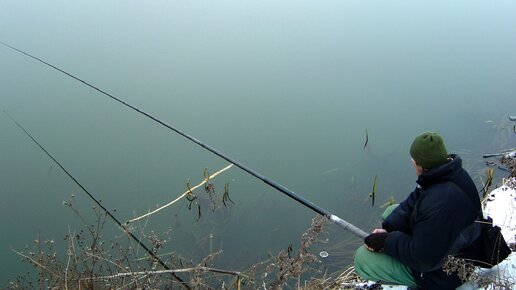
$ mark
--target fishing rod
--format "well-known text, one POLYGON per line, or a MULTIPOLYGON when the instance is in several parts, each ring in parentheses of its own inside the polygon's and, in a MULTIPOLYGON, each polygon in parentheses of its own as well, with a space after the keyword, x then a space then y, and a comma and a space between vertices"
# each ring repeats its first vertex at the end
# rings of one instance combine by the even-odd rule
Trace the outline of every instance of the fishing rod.
MULTIPOLYGON (((170 270, 170 268, 154 253, 122 223, 87 190, 66 168, 44 148, 24 127, 11 116, 8 112, 4 110, 3 112, 34 142, 40 149, 62 169, 65 174, 72 179, 74 183, 82 189, 103 211, 125 232, 135 241, 156 261, 166 270, 170 270)), ((173 277, 184 286, 188 289, 191 289, 185 282, 174 273, 172 272, 173 277)))
POLYGON ((296 193, 237 161, 218 150, 204 143, 183 131, 165 122, 142 110, 103 90, 55 66, 26 52, 0 41, 0 44, 40 62, 76 80, 129 108, 143 115, 180 135, 225 160, 233 164, 256 178, 261 180, 265 183, 295 200, 319 214, 324 216, 338 225, 361 238, 367 237, 368 233, 313 203, 296 193))

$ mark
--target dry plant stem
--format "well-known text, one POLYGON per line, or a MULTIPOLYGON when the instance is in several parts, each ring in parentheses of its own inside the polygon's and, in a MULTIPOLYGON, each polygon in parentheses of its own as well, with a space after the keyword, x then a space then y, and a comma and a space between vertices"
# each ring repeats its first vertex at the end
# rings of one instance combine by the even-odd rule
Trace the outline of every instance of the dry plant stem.
POLYGON ((67 262, 67 266, 66 264, 64 283, 65 281, 65 289, 68 290, 68 274, 71 258, 74 252, 73 247, 73 238, 75 234, 74 232, 74 235, 71 235, 70 227, 68 227, 69 235, 70 238, 71 236, 71 241, 70 239, 69 244, 67 252, 68 257, 67 262))
POLYGON ((35 265, 45 270, 54 274, 55 275, 59 276, 61 274, 49 269, 42 264, 40 263, 28 256, 11 248, 12 251, 28 260, 35 265))
POLYGON ((241 290, 241 276, 238 276, 237 279, 236 285, 237 290, 241 290))
POLYGON ((269 272, 274 272, 276 277, 269 285, 271 289, 281 289, 283 284, 292 278, 299 280, 301 275, 311 270, 307 266, 311 263, 316 262, 317 260, 316 256, 308 252, 308 249, 317 241, 317 237, 321 232, 325 223, 327 222, 327 219, 318 216, 313 219, 310 227, 307 232, 304 233, 301 238, 301 244, 296 255, 292 257, 289 251, 282 251, 278 254, 276 263, 271 264, 266 271, 269 272))
POLYGON ((195 267, 191 268, 173 269, 169 270, 149 271, 128 272, 115 274, 116 275, 98 277, 82 279, 85 280, 106 280, 114 278, 126 277, 127 276, 150 275, 158 275, 172 273, 181 273, 198 271, 218 273, 232 275, 243 277, 248 279, 250 278, 240 272, 214 268, 208 267, 195 267))
POLYGON ((120 287, 116 289, 122 290, 120 289, 139 289, 131 285, 136 284, 136 282, 135 281, 131 281, 126 284, 124 284, 120 287))
POLYGON ((71 253, 74 260, 74 264, 76 265, 78 264, 78 260, 76 251, 74 243, 75 233, 75 231, 73 235, 71 235, 70 228, 69 229, 69 237, 71 237, 70 246, 71 244, 72 253, 71 253))
MULTIPOLYGON (((170 251, 172 252, 169 252, 157 255, 155 256, 162 258, 160 257, 170 256, 174 255, 176 252, 174 251, 170 251)), ((137 262, 149 259, 149 257, 143 257, 139 258, 133 260, 136 262, 137 262)))
POLYGON ((122 270, 124 270, 124 268, 120 266, 120 265, 116 263, 111 260, 105 258, 101 256, 100 256, 85 252, 86 255, 96 258, 100 260, 103 260, 109 263, 114 265, 116 267, 122 270))
POLYGON ((202 186, 209 180, 210 180, 233 166, 233 164, 231 164, 213 174, 208 178, 203 180, 202 182, 195 186, 191 188, 187 191, 182 194, 174 200, 165 205, 162 206, 148 213, 136 218, 126 221, 126 224, 142 219, 158 212, 165 208, 170 206, 189 194, 194 190, 202 186))
MULTIPOLYGON (((140 232, 140 236, 145 236, 144 232, 146 227, 147 227, 149 220, 147 219, 144 224, 142 228, 141 226, 140 232)), ((138 245, 136 249, 136 256, 140 255, 139 254, 140 246, 138 245)))

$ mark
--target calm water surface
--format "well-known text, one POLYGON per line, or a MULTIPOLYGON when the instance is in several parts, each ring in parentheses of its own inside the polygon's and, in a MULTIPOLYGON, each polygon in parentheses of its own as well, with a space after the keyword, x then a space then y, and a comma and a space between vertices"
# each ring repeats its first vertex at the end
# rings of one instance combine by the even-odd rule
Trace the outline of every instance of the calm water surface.
MULTIPOLYGON (((434 1, 421 3, 357 1, 331 1, 324 3, 305 1, 195 1, 154 1, 147 3, 91 1, 80 3, 65 1, 1 1, 0 40, 27 51, 107 91, 173 125, 367 231, 376 226, 381 207, 391 196, 399 202, 414 186, 415 177, 409 162, 408 147, 414 136, 426 130, 439 131, 445 138, 450 152, 459 153, 479 185, 484 165, 481 154, 515 146, 515 135, 509 132, 508 114, 515 114, 516 70, 516 4, 510 0, 487 3, 480 1, 434 1), (378 179, 376 203, 373 208, 368 197, 375 175, 378 179), (370 138, 364 149, 366 129, 370 138)), ((202 180, 205 167, 214 172, 228 163, 178 135, 97 92, 25 56, 0 46, 0 108, 9 112, 89 190, 123 222, 169 202, 185 191, 188 178, 193 186, 202 180)), ((187 210, 187 202, 179 203, 151 217, 144 225, 146 230, 160 232, 170 228, 170 241, 166 250, 199 262, 211 249, 224 251, 215 263, 223 268, 242 270, 297 242, 316 214, 235 167, 213 180, 220 201, 225 183, 229 183, 232 204, 211 213, 205 199, 200 222, 196 210, 187 210)), ((2 235, 0 242, 0 285, 31 268, 10 250, 32 246, 34 239, 54 239, 57 247, 64 247, 63 236, 80 229, 80 220, 61 203, 74 194, 79 209, 88 219, 94 203, 4 115, 0 120, 0 180, 2 235)), ((324 237, 328 241, 313 250, 327 250, 337 268, 346 266, 360 240, 330 224, 324 237)), ((110 225, 105 232, 106 240, 121 233, 110 225)))

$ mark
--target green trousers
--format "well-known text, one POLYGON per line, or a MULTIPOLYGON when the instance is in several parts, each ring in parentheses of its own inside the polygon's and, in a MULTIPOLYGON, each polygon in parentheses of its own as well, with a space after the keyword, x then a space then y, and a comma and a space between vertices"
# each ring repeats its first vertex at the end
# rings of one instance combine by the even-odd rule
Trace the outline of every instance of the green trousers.
MULTIPOLYGON (((383 253, 373 252, 362 246, 356 251, 354 262, 356 273, 363 279, 370 281, 380 282, 383 284, 401 285, 412 286, 417 286, 410 268, 401 263, 397 260, 383 253)), ((382 215, 383 220, 399 205, 395 205, 392 205, 387 208, 382 215)))

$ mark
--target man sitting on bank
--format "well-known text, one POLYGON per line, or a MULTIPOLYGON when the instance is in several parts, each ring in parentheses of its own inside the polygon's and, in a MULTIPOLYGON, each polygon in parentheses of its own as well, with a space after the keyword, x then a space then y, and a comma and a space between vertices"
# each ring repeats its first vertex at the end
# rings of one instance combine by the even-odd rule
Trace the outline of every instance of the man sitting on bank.
POLYGON ((464 242, 467 247, 453 250, 460 233, 478 217, 481 205, 478 192, 470 176, 462 167, 462 161, 459 156, 452 154, 448 155, 443 139, 436 133, 426 132, 416 137, 410 148, 411 160, 417 176, 417 187, 401 204, 388 207, 382 216, 383 220, 381 229, 376 229, 364 239, 365 245, 358 249, 355 256, 355 270, 364 279, 389 284, 404 285, 426 289, 454 289, 463 283, 456 273, 448 274, 441 268, 449 255, 466 259, 475 259, 478 255, 480 243, 476 240, 464 242))

